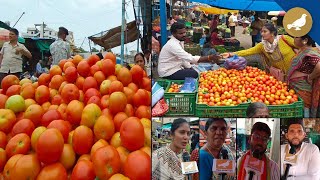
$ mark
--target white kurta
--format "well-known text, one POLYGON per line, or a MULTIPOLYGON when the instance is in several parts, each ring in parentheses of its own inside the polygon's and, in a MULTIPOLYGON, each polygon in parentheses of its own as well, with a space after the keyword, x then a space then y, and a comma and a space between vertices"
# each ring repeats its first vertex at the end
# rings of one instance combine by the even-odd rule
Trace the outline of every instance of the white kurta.
MULTIPOLYGON (((320 180, 320 154, 319 149, 316 145, 308 143, 303 142, 301 148, 297 154, 297 163, 294 165, 290 167, 289 174, 290 175, 295 176, 293 177, 289 177, 288 180, 320 180)), ((285 171, 286 166, 284 163, 286 144, 285 145, 281 145, 281 175, 283 175, 285 171)), ((288 145, 288 149, 290 149, 290 145, 288 145)))

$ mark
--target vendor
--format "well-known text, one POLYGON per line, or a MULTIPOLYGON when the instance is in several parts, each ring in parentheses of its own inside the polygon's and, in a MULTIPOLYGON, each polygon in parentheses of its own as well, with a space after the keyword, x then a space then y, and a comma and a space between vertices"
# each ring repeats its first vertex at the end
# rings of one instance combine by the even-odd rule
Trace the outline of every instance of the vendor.
POLYGON ((186 29, 184 24, 174 23, 171 27, 172 38, 164 45, 160 53, 159 59, 158 72, 160 77, 173 80, 183 80, 187 77, 198 78, 198 72, 191 68, 187 68, 183 69, 182 67, 183 61, 186 61, 192 63, 207 62, 216 63, 221 56, 214 55, 199 57, 201 56, 193 56, 189 53, 184 50, 184 45, 183 41, 185 40, 186 34, 186 29))
POLYGON ((211 37, 211 44, 214 45, 223 45, 224 43, 222 39, 219 35, 218 30, 217 28, 216 28, 212 30, 211 37))
MULTIPOLYGON (((280 36, 277 35, 277 30, 273 24, 265 24, 261 31, 262 41, 253 47, 245 50, 239 51, 232 53, 225 53, 221 55, 226 58, 234 55, 243 56, 248 56, 252 55, 259 54, 263 55, 265 62, 270 71, 271 67, 275 68, 279 70, 286 76, 291 65, 291 60, 295 54, 293 48, 297 48, 294 44, 294 39, 291 37, 286 35, 280 36)), ((275 76, 278 80, 281 78, 275 76)))
POLYGON ((47 64, 43 61, 41 60, 40 59, 36 66, 36 77, 38 77, 43 73, 47 73, 48 71, 48 70, 45 65, 47 64))

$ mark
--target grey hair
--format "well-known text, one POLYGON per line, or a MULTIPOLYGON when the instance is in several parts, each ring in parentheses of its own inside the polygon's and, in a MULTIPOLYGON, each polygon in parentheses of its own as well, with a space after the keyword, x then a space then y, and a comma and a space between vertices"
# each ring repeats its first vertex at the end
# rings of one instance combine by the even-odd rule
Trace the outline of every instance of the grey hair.
POLYGON ((251 103, 248 107, 246 113, 247 117, 249 118, 253 117, 256 113, 258 109, 268 109, 268 108, 264 103, 258 102, 254 102, 256 103, 251 103))

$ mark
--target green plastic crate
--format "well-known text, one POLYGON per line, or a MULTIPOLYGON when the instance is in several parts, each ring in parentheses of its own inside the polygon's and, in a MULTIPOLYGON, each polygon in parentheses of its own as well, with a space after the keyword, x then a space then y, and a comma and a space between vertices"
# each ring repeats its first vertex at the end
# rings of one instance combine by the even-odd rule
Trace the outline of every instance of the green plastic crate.
POLYGON ((294 103, 286 105, 272 105, 268 106, 270 117, 279 118, 303 118, 304 112, 304 105, 303 100, 299 97, 298 101, 294 103))
MULTIPOLYGON (((246 117, 246 111, 250 103, 245 103, 235 106, 209 106, 205 104, 200 104, 196 103, 196 111, 195 115, 198 117, 216 117, 214 118, 223 117, 229 117, 227 118, 235 117, 242 118, 246 117)), ((302 118, 303 116, 303 100, 299 97, 298 101, 292 104, 284 105, 269 105, 268 107, 270 115, 270 117, 275 118, 302 118)), ((198 102, 198 95, 196 95, 196 102, 198 102)))
MULTIPOLYGON (((196 103, 196 114, 195 112, 196 117, 207 118, 205 117, 216 118, 224 118, 229 117, 227 118, 238 117, 246 117, 246 111, 249 104, 250 103, 246 103, 240 104, 236 106, 211 106, 204 104, 200 104, 196 103)), ((198 93, 196 96, 196 102, 198 102, 198 93)))
POLYGON ((167 113, 166 112, 166 116, 194 116, 195 112, 196 94, 197 88, 198 90, 198 81, 196 84, 196 88, 195 92, 191 93, 168 93, 168 91, 170 87, 170 85, 175 83, 180 85, 184 83, 184 80, 171 80, 167 86, 166 90, 164 94, 164 98, 169 107, 169 109, 167 113))
POLYGON ((170 82, 168 81, 170 80, 162 79, 157 79, 156 81, 160 86, 164 88, 165 91, 167 87, 170 82))

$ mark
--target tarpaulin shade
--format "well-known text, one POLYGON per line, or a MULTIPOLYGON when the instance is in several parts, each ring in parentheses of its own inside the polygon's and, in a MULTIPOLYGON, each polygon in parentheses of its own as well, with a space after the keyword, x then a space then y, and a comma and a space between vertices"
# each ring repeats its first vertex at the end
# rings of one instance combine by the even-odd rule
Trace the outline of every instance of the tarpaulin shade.
MULTIPOLYGON (((105 48, 106 49, 110 49, 118 46, 121 45, 121 26, 118 26, 107 31, 88 37, 91 40, 96 44, 97 44, 105 48)), ((131 42, 136 41, 134 40, 138 39, 139 31, 137 28, 136 21, 132 21, 126 25, 125 38, 125 44, 131 42)))
POLYGON ((228 14, 228 12, 233 13, 237 13, 240 11, 238 10, 234 10, 222 9, 214 7, 209 7, 199 6, 195 8, 195 10, 202 11, 206 14, 228 14))
POLYGON ((50 51, 50 45, 53 43, 50 41, 43 41, 37 40, 36 43, 37 48, 41 51, 50 51))
POLYGON ((1 21, 0 22, 0 28, 3 28, 9 30, 11 27, 5 23, 1 21))
POLYGON ((283 9, 274 1, 276 0, 189 0, 192 2, 197 2, 210 5, 213 6, 222 8, 240 10, 244 10, 263 11, 280 11, 283 9))

